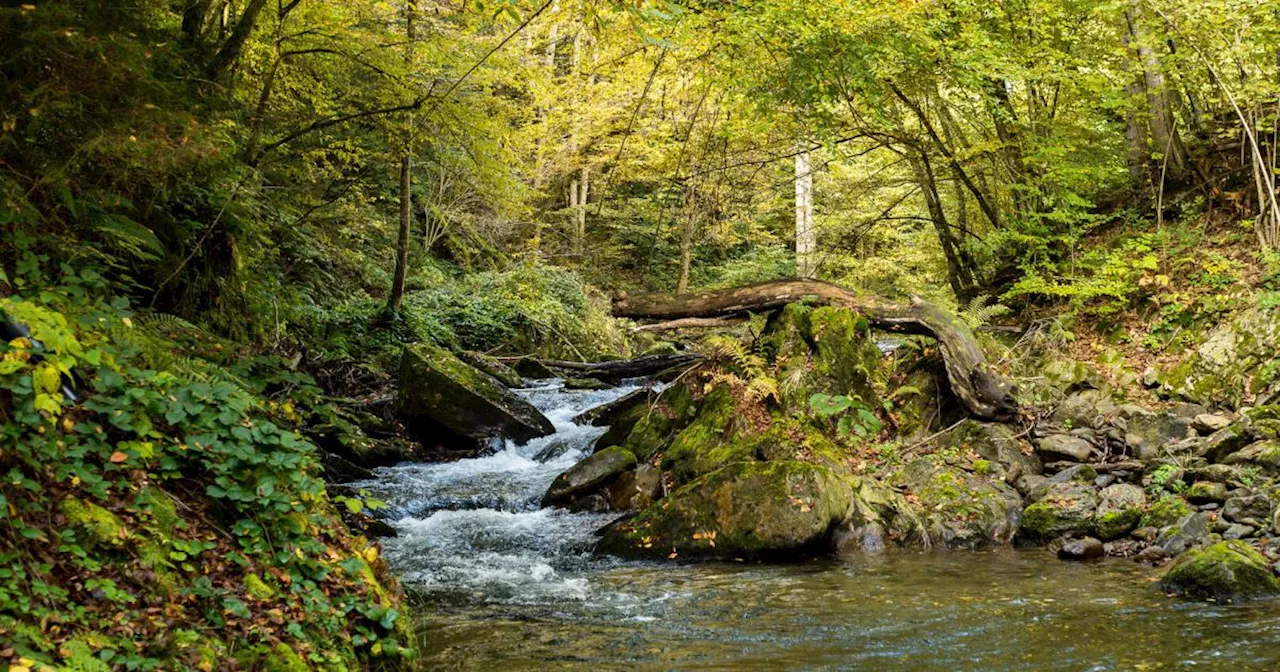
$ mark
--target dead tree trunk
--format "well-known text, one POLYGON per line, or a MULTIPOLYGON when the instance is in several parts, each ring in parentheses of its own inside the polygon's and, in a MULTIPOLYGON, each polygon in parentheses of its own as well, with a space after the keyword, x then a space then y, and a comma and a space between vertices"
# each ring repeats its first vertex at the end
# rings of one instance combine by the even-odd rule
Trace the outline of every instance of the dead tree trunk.
POLYGON ((863 314, 875 327, 890 331, 930 336, 938 341, 953 392, 972 415, 983 418, 1001 418, 1011 416, 1017 409, 1012 383, 993 370, 967 324, 943 309, 919 299, 904 303, 892 302, 879 297, 858 295, 838 285, 814 280, 784 280, 685 295, 655 294, 632 296, 622 295, 614 299, 612 313, 618 317, 664 319, 723 316, 781 308, 789 303, 807 301, 851 308, 863 314))

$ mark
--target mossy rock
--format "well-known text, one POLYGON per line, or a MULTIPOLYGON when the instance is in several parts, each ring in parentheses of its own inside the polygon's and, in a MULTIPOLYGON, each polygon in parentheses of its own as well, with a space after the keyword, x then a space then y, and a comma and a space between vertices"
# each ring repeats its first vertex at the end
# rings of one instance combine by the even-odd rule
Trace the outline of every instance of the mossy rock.
POLYGON ((460 353, 459 358, 468 364, 493 377, 508 388, 518 388, 523 386, 523 379, 512 367, 508 366, 495 358, 478 352, 470 351, 460 353))
POLYGON ((637 461, 635 454, 621 447, 611 447, 589 456, 561 474, 553 481, 542 501, 542 506, 570 506, 577 500, 595 493, 603 488, 624 473, 636 467, 637 461))
POLYGON ((1202 404, 1238 408, 1246 398, 1264 396, 1277 388, 1276 374, 1280 369, 1276 364, 1280 350, 1280 309, 1259 307, 1246 311, 1233 320, 1219 325, 1183 363, 1160 374, 1159 379, 1163 392, 1202 404))
POLYGON ((1159 529, 1176 523, 1194 512, 1186 500, 1177 496, 1167 496, 1152 504, 1142 515, 1139 522, 1139 527, 1153 527, 1159 529))
POLYGON ((734 462, 754 459, 755 452, 751 442, 740 440, 737 435, 738 415, 732 393, 728 386, 720 385, 708 392, 699 405, 695 419, 675 436, 663 454, 663 467, 670 470, 678 483, 686 483, 734 462))
POLYGON ((791 381, 782 404, 788 413, 809 413, 809 396, 819 393, 857 397, 868 407, 878 407, 876 389, 885 383, 888 374, 883 356, 870 335, 870 325, 864 316, 850 309, 826 306, 814 307, 801 303, 791 303, 775 314, 766 327, 762 341, 763 349, 778 372, 777 379, 791 381))
POLYGON ((612 388, 609 384, 593 378, 581 377, 577 378, 564 378, 563 385, 565 389, 574 390, 603 390, 612 388))
POLYGON ((1208 599, 1223 602, 1280 594, 1280 584, 1273 574, 1268 560, 1247 543, 1239 540, 1230 540, 1216 543, 1206 548, 1189 550, 1172 565, 1161 580, 1161 588, 1167 592, 1194 599, 1208 599))
POLYGON ((1041 461, 1029 450, 1029 446, 1017 437, 1019 432, 1009 425, 998 423, 985 423, 970 419, 964 421, 938 439, 938 446, 943 447, 953 447, 963 451, 971 450, 990 463, 1000 466, 1005 474, 1012 480, 1023 474, 1040 475, 1043 471, 1041 461))
POLYGON ((1222 463, 1230 465, 1255 466, 1268 471, 1280 471, 1280 440, 1264 440, 1249 445, 1225 458, 1222 463))
POLYGON ((636 558, 790 558, 814 552, 826 552, 830 532, 851 510, 852 492, 849 485, 825 467, 796 461, 735 463, 705 476, 675 491, 629 520, 608 527, 598 547, 601 552, 636 558))
POLYGON ((623 414, 615 424, 595 443, 597 450, 616 445, 620 445, 635 454, 638 460, 646 461, 667 447, 676 433, 690 424, 696 416, 698 408, 688 387, 682 384, 676 384, 663 391, 652 405, 640 404, 623 414))
POLYGON ((1085 536, 1095 534, 1097 529, 1096 513, 1100 500, 1097 492, 1091 484, 1070 481, 1052 485, 1041 498, 1024 509, 1017 535, 1023 541, 1034 543, 1044 543, 1065 535, 1085 536))
POLYGON ((935 461, 932 457, 924 457, 914 461, 890 481, 905 486, 912 497, 912 516, 916 522, 913 535, 903 541, 924 547, 942 547, 954 549, 971 549, 1009 544, 1017 530, 1019 513, 1022 509, 1022 500, 1014 490, 1001 480, 976 475, 959 468, 935 461))
POLYGON ((83 538, 88 546, 104 546, 121 548, 125 546, 129 530, 125 523, 116 515, 98 504, 83 499, 68 498, 61 501, 60 510, 67 520, 68 525, 84 535, 83 538))
POLYGON ((1100 494, 1100 501, 1096 516, 1098 537, 1105 541, 1116 539, 1125 535, 1137 527, 1146 507, 1146 496, 1141 488, 1132 484, 1118 483, 1104 488, 1100 494))
POLYGON ((553 433, 554 428, 549 420, 531 404, 500 385, 495 379, 468 365, 446 350, 426 343, 405 347, 401 363, 399 409, 408 425, 427 441, 440 441, 440 428, 457 438, 465 445, 475 450, 483 449, 493 440, 501 437, 521 442, 553 433))

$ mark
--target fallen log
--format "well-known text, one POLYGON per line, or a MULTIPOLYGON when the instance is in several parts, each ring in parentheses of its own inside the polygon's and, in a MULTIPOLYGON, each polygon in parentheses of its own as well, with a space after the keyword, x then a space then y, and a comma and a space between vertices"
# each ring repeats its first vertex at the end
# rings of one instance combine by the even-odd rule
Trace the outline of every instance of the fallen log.
POLYGON ((938 341, 952 391, 973 416, 994 419, 1012 416, 1017 411, 1013 384, 991 368, 968 325, 957 317, 932 304, 917 298, 907 302, 892 302, 879 297, 856 294, 838 285, 817 280, 784 280, 749 285, 735 288, 678 295, 667 294, 619 295, 613 301, 612 312, 615 317, 668 320, 722 317, 778 309, 790 303, 807 302, 851 308, 864 315, 875 328, 894 332, 930 336, 938 341))
POLYGON ((692 317, 638 326, 632 329, 633 333, 671 331, 682 329, 701 328, 719 328, 736 326, 744 321, 740 318, 706 318, 692 317))

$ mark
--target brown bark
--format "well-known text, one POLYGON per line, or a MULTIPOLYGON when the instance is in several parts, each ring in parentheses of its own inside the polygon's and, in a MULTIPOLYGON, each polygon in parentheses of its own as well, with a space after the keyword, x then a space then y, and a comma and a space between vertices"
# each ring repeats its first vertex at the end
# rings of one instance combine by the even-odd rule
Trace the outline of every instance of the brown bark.
POLYGON ((785 280, 685 295, 655 294, 632 296, 622 295, 614 299, 612 314, 619 317, 665 319, 724 316, 780 308, 792 302, 807 301, 852 308, 863 314, 878 329, 931 336, 938 341, 953 392, 972 415, 984 418, 1001 418, 1013 415, 1018 405, 1011 395, 1015 387, 989 365, 970 328, 963 321, 934 305, 919 299, 904 303, 889 301, 879 297, 859 295, 835 284, 813 280, 785 280))
MULTIPOLYGON (((412 161, 413 115, 409 112, 406 119, 405 130, 405 142, 400 159, 399 175, 400 193, 400 214, 396 253, 396 260, 388 303, 388 309, 393 315, 399 311, 404 296, 408 270, 410 243, 412 224, 412 161)), ((406 7, 406 28, 407 42, 405 58, 406 63, 413 64, 413 49, 416 38, 415 20, 418 7, 416 0, 410 0, 406 7)))
POLYGON ((266 4, 266 0, 250 0, 240 17, 230 36, 213 58, 208 68, 207 78, 217 82, 238 58, 255 26, 259 15, 266 4))

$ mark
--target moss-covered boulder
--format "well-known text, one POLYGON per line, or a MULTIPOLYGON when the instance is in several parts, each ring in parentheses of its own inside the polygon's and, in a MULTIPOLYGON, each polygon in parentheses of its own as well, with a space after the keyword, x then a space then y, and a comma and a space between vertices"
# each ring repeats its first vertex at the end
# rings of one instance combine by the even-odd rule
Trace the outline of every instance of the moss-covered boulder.
POLYGON ((551 422, 532 405, 500 385, 494 378, 466 364, 447 350, 426 343, 406 347, 402 357, 400 376, 399 411, 406 423, 425 443, 450 444, 450 448, 467 448, 478 452, 500 437, 522 442, 555 432, 551 422))
POLYGON ((851 486, 825 467, 796 461, 772 462, 743 462, 729 465, 688 484, 628 520, 610 525, 598 546, 598 551, 627 557, 650 558, 769 557, 784 558, 814 552, 826 552, 832 528, 848 514, 852 504, 851 486))
POLYGON ((491 376, 509 388, 517 388, 523 386, 523 381, 520 375, 514 369, 495 358, 482 353, 471 351, 465 351, 459 354, 459 358, 469 365, 491 376))
POLYGON ((938 439, 938 445, 942 448, 954 447, 963 450, 971 450, 1003 472, 1000 476, 1011 482, 1025 474, 1040 475, 1043 471, 1041 461, 1034 455, 1029 445, 1018 437, 1018 432, 1008 425, 999 423, 985 423, 970 419, 964 421, 938 439))
POLYGON ((542 500, 542 506, 571 506, 576 500, 595 493, 611 483, 620 476, 636 467, 637 461, 634 454, 622 447, 611 447, 587 457, 555 478, 542 500))
POLYGON ((1263 308, 1259 307, 1245 312, 1232 321, 1221 324, 1211 332, 1191 356, 1181 364, 1163 373, 1159 378, 1163 392, 1203 404, 1238 407, 1248 398, 1276 391, 1280 367, 1276 365, 1280 351, 1280 308, 1263 308))
POLYGON ((1100 500, 1098 493, 1091 484, 1074 481, 1052 484, 1040 499, 1032 503, 1024 509, 1017 534, 1020 540, 1033 543, 1043 543, 1065 535, 1081 536, 1095 534, 1097 527, 1096 515, 1100 500))
POLYGON ((1159 529, 1176 523, 1194 512, 1186 500, 1177 496, 1167 495, 1149 506, 1140 518, 1139 527, 1150 527, 1159 529))
POLYGON ((1280 594, 1280 584, 1275 577, 1266 558, 1245 542, 1238 540, 1229 540, 1216 543, 1204 549, 1194 549, 1187 552, 1172 565, 1161 580, 1161 588, 1167 592, 1193 599, 1208 599, 1224 602, 1280 594))
POLYGON ((790 392, 783 401, 786 412, 805 413, 809 411, 808 400, 813 392, 858 397, 869 407, 876 407, 876 382, 883 382, 887 374, 882 355, 871 336, 869 322, 862 315, 850 309, 826 306, 815 307, 793 302, 774 315, 766 327, 762 342, 762 349, 778 372, 777 379, 787 381, 790 392))
POLYGON ((1067 429, 1085 427, 1098 429, 1105 426, 1119 414, 1119 408, 1109 393, 1102 390, 1090 389, 1073 394, 1064 399, 1055 410, 1050 421, 1067 429))
POLYGON ((914 461, 889 482, 905 487, 917 523, 912 536, 904 541, 926 547, 960 548, 968 549, 1009 544, 1017 530, 1022 501, 1016 491, 1002 481, 974 474, 928 456, 914 461))
POLYGON ((1146 496, 1141 488, 1132 484, 1118 483, 1104 488, 1100 493, 1100 499, 1096 515, 1097 532, 1100 539, 1106 541, 1122 537, 1137 527, 1146 507, 1146 496))
POLYGON ((698 407, 688 386, 684 384, 676 384, 665 389, 650 403, 638 403, 630 409, 620 414, 603 436, 595 443, 596 451, 617 445, 627 448, 641 461, 646 461, 669 445, 673 437, 696 417, 698 407))
POLYGON ((700 403, 694 420, 676 434, 663 453, 662 464, 674 474, 677 483, 686 483, 733 462, 756 459, 752 443, 743 439, 738 430, 741 426, 732 391, 726 384, 714 388, 704 396, 700 403))
POLYGON ((1232 465, 1253 466, 1269 471, 1280 471, 1280 440, 1265 440, 1251 444, 1240 450, 1228 456, 1223 460, 1224 464, 1232 465))

